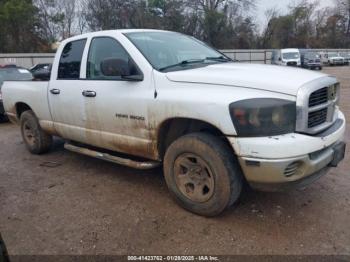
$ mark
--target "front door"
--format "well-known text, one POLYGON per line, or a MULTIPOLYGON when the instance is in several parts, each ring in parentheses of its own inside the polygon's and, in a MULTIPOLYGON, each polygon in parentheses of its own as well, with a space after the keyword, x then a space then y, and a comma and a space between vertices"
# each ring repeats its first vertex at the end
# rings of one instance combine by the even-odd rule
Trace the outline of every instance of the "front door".
POLYGON ((86 66, 86 78, 83 82, 84 103, 87 133, 89 137, 90 144, 99 147, 139 156, 149 156, 151 148, 151 142, 148 115, 148 104, 154 100, 154 87, 152 83, 152 79, 150 75, 144 75, 144 81, 127 81, 117 74, 113 76, 113 72, 106 75, 105 69, 102 68, 104 61, 120 61, 130 66, 133 74, 143 74, 124 47, 114 38, 101 36, 91 39, 86 66))

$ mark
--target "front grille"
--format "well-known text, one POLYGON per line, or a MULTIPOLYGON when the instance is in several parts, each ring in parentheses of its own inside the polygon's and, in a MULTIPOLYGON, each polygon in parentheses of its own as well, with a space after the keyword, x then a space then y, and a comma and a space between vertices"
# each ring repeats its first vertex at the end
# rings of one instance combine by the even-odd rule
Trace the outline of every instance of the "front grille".
POLYGON ((338 110, 337 105, 339 100, 340 86, 338 82, 334 84, 332 78, 325 78, 319 80, 317 84, 318 86, 310 84, 300 89, 297 99, 297 112, 296 131, 299 132, 314 135, 318 134, 332 126, 337 119, 338 110))
POLYGON ((328 87, 326 87, 321 89, 320 89, 311 94, 309 100, 309 107, 312 107, 320 105, 328 102, 328 87))
POLYGON ((287 66, 297 66, 297 62, 287 62, 287 66))
POLYGON ((328 108, 324 108, 322 109, 314 112, 310 112, 309 114, 308 121, 308 128, 312 128, 322 124, 326 122, 327 120, 327 118, 328 108))

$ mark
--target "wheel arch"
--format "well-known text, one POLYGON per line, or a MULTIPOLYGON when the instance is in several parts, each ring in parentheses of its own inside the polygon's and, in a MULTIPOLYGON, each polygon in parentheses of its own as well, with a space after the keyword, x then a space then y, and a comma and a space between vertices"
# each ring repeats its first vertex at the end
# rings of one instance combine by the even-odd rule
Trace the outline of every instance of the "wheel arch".
POLYGON ((199 132, 207 133, 217 137, 219 137, 229 144, 232 151, 234 153, 233 149, 228 140, 225 134, 216 126, 212 124, 202 120, 190 118, 177 117, 173 118, 170 118, 162 122, 159 126, 157 133, 157 146, 160 159, 163 159, 167 149, 174 141, 182 136, 192 133, 199 132))
POLYGON ((31 107, 26 103, 22 102, 18 102, 15 104, 15 108, 17 119, 19 120, 21 116, 23 113, 23 112, 31 110, 33 111, 31 107))

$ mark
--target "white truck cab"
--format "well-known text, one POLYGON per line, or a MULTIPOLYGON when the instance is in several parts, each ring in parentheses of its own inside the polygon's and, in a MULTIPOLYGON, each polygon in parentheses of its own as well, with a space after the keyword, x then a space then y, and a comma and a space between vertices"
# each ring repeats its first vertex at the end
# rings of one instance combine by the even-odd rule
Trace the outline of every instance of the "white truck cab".
MULTIPOLYGON (((179 33, 153 30, 114 30, 86 34, 63 41, 57 52, 49 81, 5 82, 2 89, 5 110, 11 121, 19 124, 24 142, 29 151, 34 154, 41 154, 50 150, 53 136, 58 136, 66 140, 65 149, 119 164, 141 169, 148 169, 163 165, 165 179, 171 193, 186 210, 205 216, 215 216, 238 201, 245 181, 254 188, 264 190, 278 190, 310 183, 326 173, 344 158, 346 144, 342 141, 346 125, 344 116, 339 107, 340 85, 334 76, 293 68, 235 63, 216 50, 193 38, 179 33)), ((281 52, 283 61, 299 61, 297 51, 281 52)))
POLYGON ((300 67, 301 65, 301 57, 299 49, 290 49, 292 48, 288 49, 274 50, 272 56, 272 64, 285 66, 289 66, 300 67))

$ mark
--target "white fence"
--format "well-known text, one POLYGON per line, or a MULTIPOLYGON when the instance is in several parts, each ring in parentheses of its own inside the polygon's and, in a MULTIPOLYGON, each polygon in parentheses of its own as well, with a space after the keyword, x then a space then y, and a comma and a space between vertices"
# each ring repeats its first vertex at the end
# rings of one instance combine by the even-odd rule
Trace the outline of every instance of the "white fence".
MULTIPOLYGON (((41 53, 23 54, 19 53, 17 54, 0 54, 0 65, 9 64, 15 64, 22 67, 29 68, 39 63, 52 63, 55 53, 41 53)), ((270 64, 273 50, 269 49, 267 50, 257 49, 259 50, 246 49, 248 50, 241 49, 236 50, 221 50, 221 52, 225 54, 231 58, 240 61, 238 62, 251 63, 270 64)), ((312 49, 312 51, 317 52, 346 52, 350 53, 350 49, 312 49)))
POLYGON ((19 53, 15 54, 0 54, 0 65, 13 64, 14 64, 21 67, 28 68, 40 63, 52 63, 55 54, 53 53, 34 53, 28 54, 22 53, 19 53))
MULTIPOLYGON (((245 49, 239 49, 237 50, 221 50, 221 52, 233 59, 234 59, 240 62, 249 63, 271 64, 271 59, 273 51, 273 49, 262 50, 260 49, 255 50, 251 49, 243 50, 245 49)), ((344 52, 346 53, 350 53, 350 49, 307 49, 308 51, 317 52, 317 53, 322 52, 333 52, 340 53, 344 52)))

